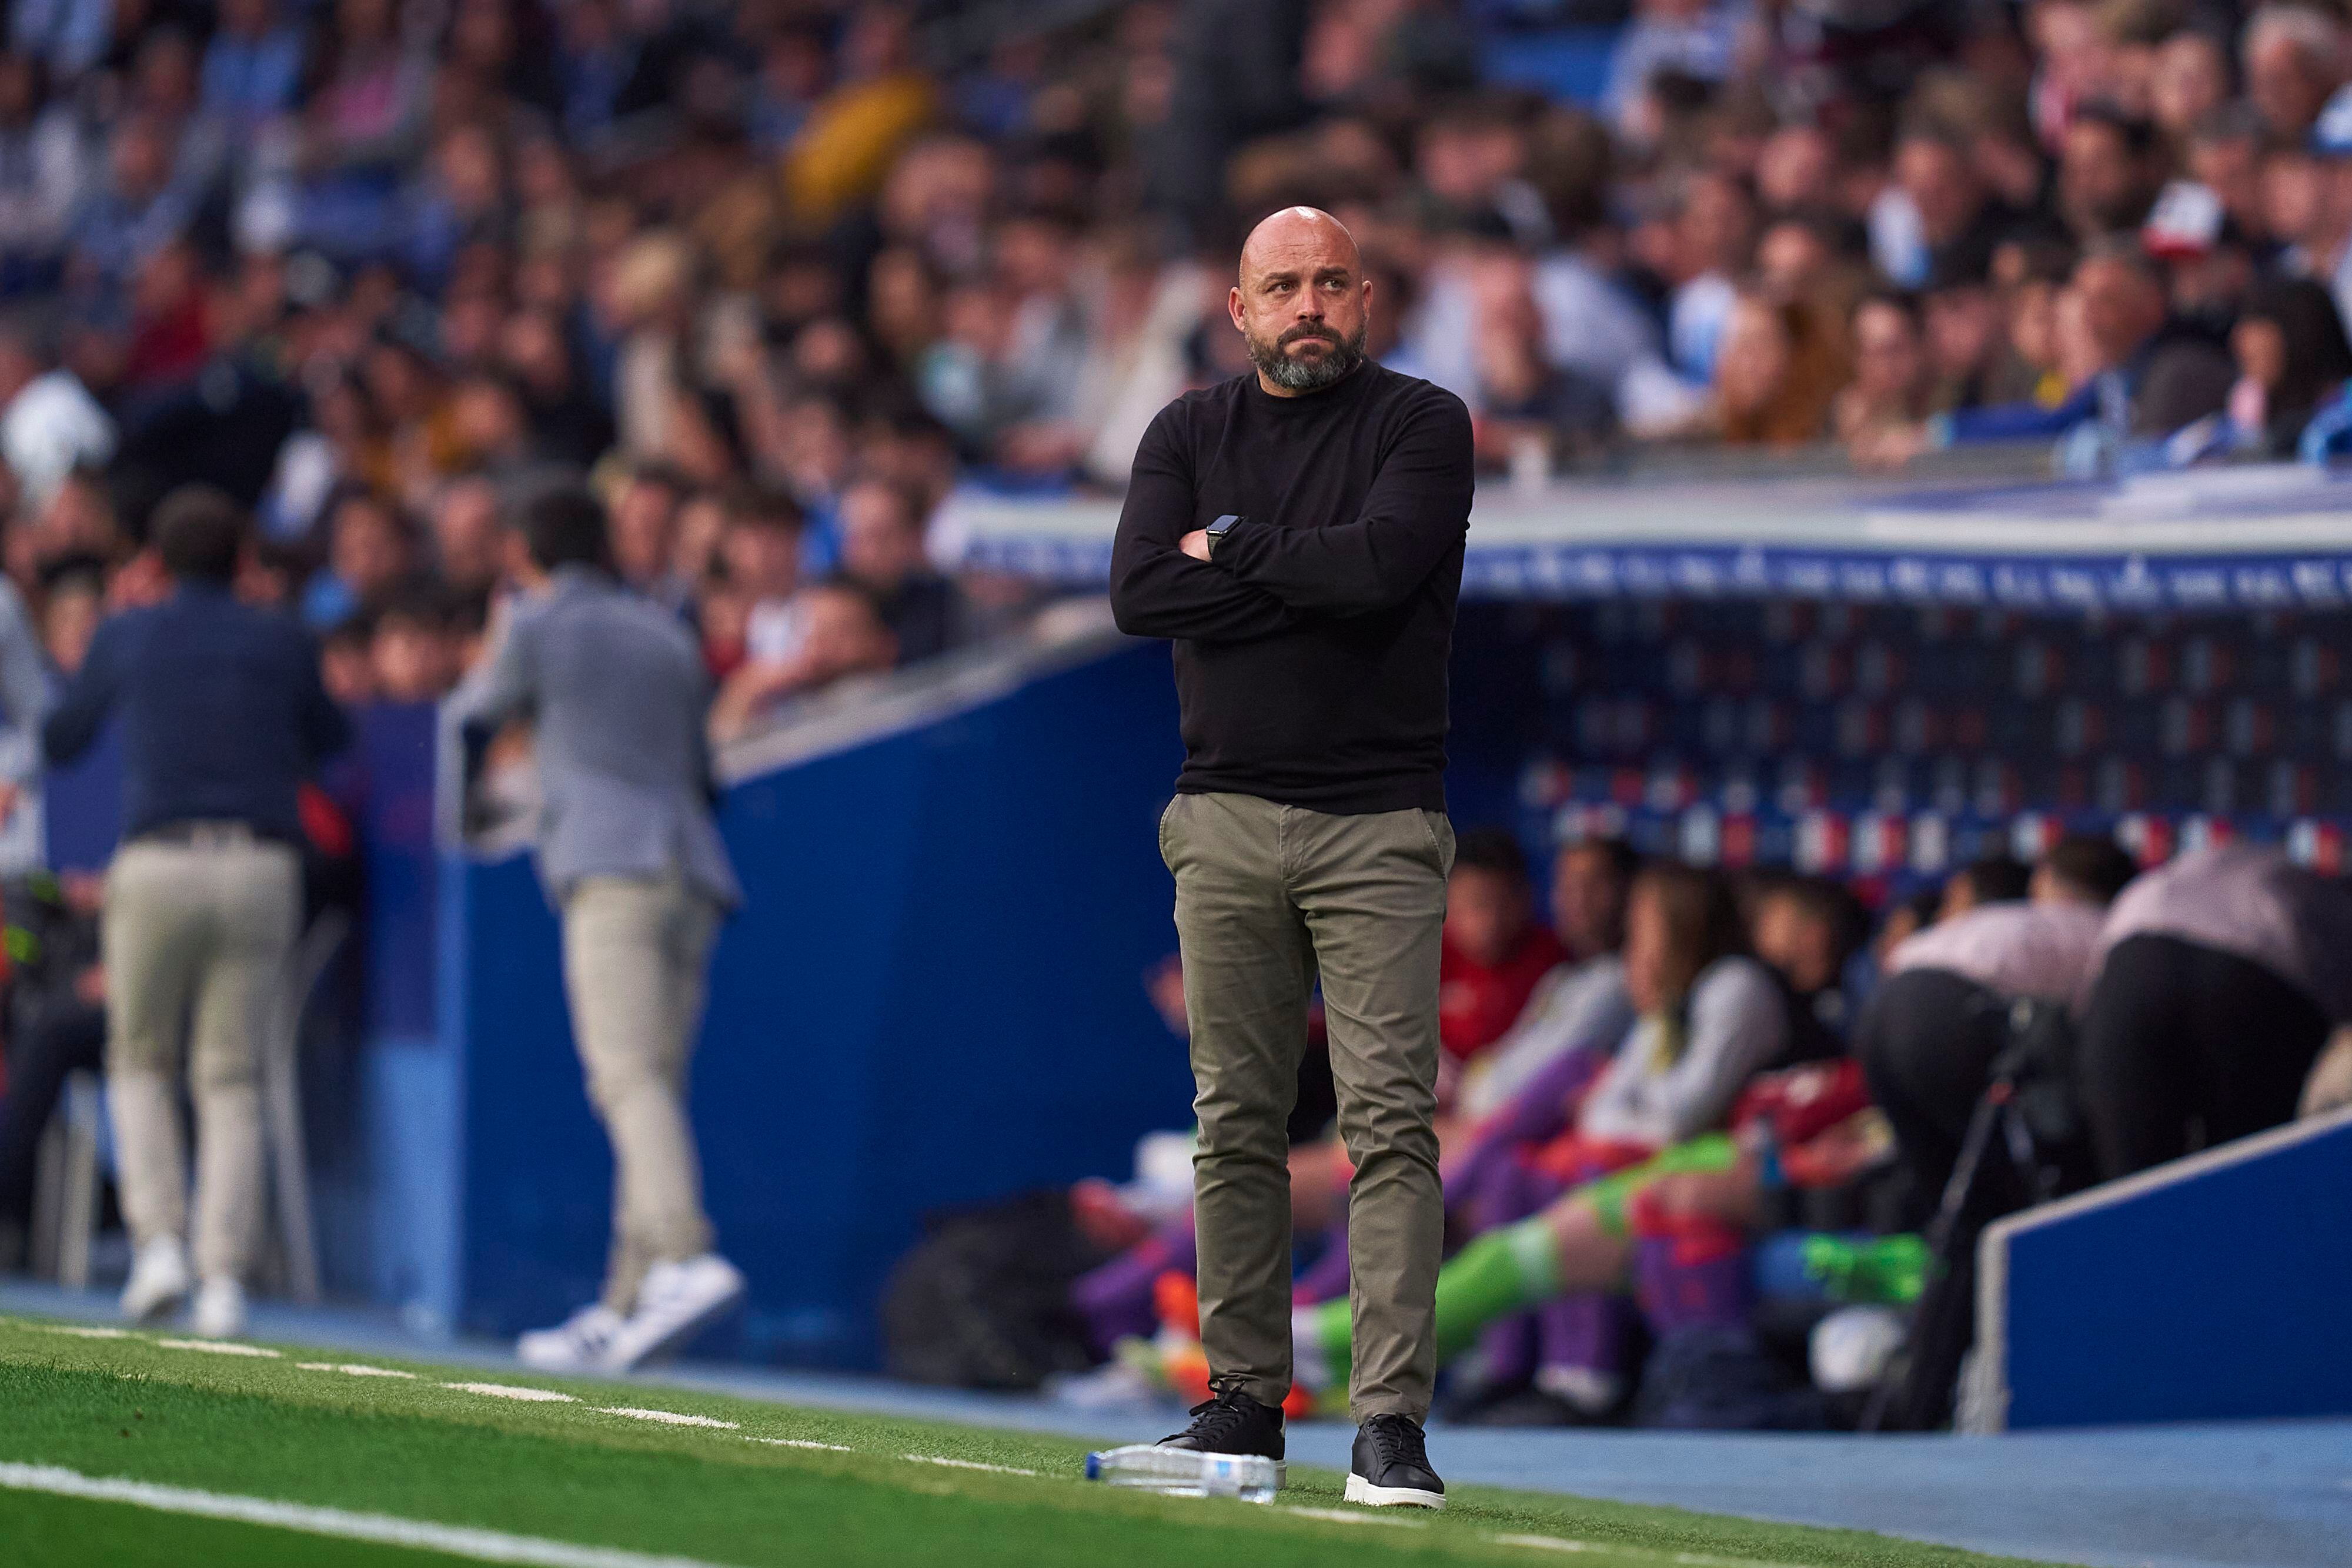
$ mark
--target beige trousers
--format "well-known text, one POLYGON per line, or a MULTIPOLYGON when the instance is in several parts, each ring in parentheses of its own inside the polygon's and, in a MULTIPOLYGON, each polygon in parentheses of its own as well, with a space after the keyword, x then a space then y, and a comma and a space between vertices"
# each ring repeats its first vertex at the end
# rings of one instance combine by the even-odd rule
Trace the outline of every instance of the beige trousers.
POLYGON ((187 1232, 188 1199, 178 1095, 184 1030, 196 1123, 194 1267, 200 1278, 244 1279, 254 1262, 262 1219, 264 1153, 260 1096, 263 1048, 271 1009, 278 1003, 300 915, 300 873, 296 851, 226 826, 216 835, 188 844, 133 841, 117 852, 107 879, 101 936, 108 1007, 107 1071, 122 1207, 134 1244, 187 1232))
POLYGON ((713 902, 675 875, 661 879, 589 877, 573 885, 562 902, 564 983, 590 1098, 607 1131, 615 1163, 614 1229, 603 1301, 615 1312, 629 1312, 646 1269, 654 1262, 682 1260, 710 1249, 713 1231, 703 1209, 698 1158, 685 1104, 687 1072, 703 1005, 707 961, 720 914, 713 902))
POLYGON ((1379 1413, 1426 1417, 1435 1377, 1434 1295, 1444 1224, 1434 1129, 1440 943, 1454 837, 1444 813, 1412 810, 1358 816, 1329 815, 1236 794, 1178 795, 1161 821, 1161 851, 1174 878, 1199 1128, 1195 1162, 1201 1336, 1213 1384, 1278 1406, 1291 1387, 1291 1212, 1286 1127, 1306 1040, 1309 993, 1320 976, 1342 1139, 1355 1168, 1348 1202, 1352 1344, 1350 1408, 1359 1423, 1379 1413))

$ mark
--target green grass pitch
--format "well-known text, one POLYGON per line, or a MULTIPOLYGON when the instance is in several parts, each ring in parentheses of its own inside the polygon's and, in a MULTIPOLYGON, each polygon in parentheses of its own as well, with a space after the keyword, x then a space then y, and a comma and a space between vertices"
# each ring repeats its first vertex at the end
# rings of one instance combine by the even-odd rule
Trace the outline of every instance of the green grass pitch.
POLYGON ((1752 1563, 1825 1568, 1949 1568, 2006 1561, 1863 1533, 1765 1524, 1654 1508, 1463 1486, 1442 1515, 1342 1510, 1339 1474, 1295 1466, 1278 1505, 1157 1498, 1081 1480, 1084 1444, 1056 1437, 810 1410, 664 1387, 445 1367, 289 1347, 209 1351, 163 1331, 132 1334, 0 1317, 0 1555, 11 1567, 342 1563, 362 1568, 491 1559, 603 1568, 835 1564, 1202 1568, 1202 1564, 1579 1563, 1599 1568, 1733 1568, 1752 1563), (377 1532, 440 1526, 444 1536, 399 1542, 333 1523, 356 1519, 377 1532), (500 1532, 485 1550, 446 1551, 452 1529, 500 1532), (535 1400, 481 1392, 481 1385, 538 1390, 535 1400))

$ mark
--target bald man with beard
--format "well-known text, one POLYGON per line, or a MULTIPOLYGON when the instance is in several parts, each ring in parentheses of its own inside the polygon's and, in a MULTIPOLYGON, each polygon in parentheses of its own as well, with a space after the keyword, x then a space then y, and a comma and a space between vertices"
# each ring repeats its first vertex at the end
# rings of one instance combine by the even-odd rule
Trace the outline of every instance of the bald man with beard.
POLYGON ((1444 809, 1448 664, 1473 482, 1471 419, 1453 393, 1367 361, 1363 344, 1374 294, 1351 235, 1329 214, 1294 206, 1269 216, 1248 236, 1228 308, 1255 368, 1247 375, 1180 398, 1158 415, 1139 449, 1113 553, 1112 605, 1129 633, 1172 639, 1187 759, 1160 830, 1162 853, 1174 877, 1199 1126, 1195 1168, 1202 1339, 1214 1396, 1171 1446, 1283 1458, 1283 1404, 1292 1386, 1291 1219, 1286 1133, 1315 984, 1321 983, 1342 1137, 1354 1168, 1348 1208, 1354 1360, 1349 1404, 1360 1428, 1346 1494, 1350 1502, 1442 1508, 1444 1495, 1422 1436, 1434 1381, 1433 1296, 1444 1228, 1435 1131, 1440 941, 1454 839, 1444 809))

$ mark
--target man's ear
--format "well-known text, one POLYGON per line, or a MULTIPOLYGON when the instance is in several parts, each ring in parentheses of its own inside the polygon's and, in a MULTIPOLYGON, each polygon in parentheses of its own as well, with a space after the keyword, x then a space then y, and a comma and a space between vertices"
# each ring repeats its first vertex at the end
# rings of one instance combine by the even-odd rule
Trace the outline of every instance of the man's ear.
POLYGON ((1228 304, 1229 317, 1237 330, 1245 330, 1241 291, 1237 284, 1229 289, 1228 304))

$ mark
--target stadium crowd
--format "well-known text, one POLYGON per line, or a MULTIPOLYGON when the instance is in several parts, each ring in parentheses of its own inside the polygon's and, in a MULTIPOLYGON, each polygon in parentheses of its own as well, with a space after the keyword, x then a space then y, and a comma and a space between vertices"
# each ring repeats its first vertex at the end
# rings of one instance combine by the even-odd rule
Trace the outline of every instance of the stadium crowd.
POLYGON ((26 4, 12 6, 0 78, 0 452, 8 468, 6 569, 68 655, 95 609, 153 591, 147 517, 174 484, 210 481, 255 509, 262 538, 247 588, 300 607, 345 701, 435 695, 475 656, 504 559, 497 518, 504 489, 550 466, 593 470, 614 506, 622 572, 698 624, 734 729, 792 692, 936 652, 1018 614, 1017 584, 961 570, 961 541, 930 519, 959 478, 1024 490, 1120 486, 1144 424, 1171 395, 1243 368, 1220 308, 1241 226, 1284 202, 1332 209, 1361 240, 1378 287, 1371 351, 1465 398, 1485 465, 1528 477, 1656 442, 1785 447, 1835 441, 1864 465, 1971 441, 2061 440, 2070 463, 2113 466, 2327 447, 2341 425, 2352 237, 2352 28, 2325 0, 2238 6, 2176 0, 1756 6, 1678 0, 1580 6, 1580 19, 1620 22, 1603 94, 1590 106, 1481 79, 1480 60, 1529 6, 1381 0, 1077 5, 1057 23, 889 3, 175 0, 26 4))

